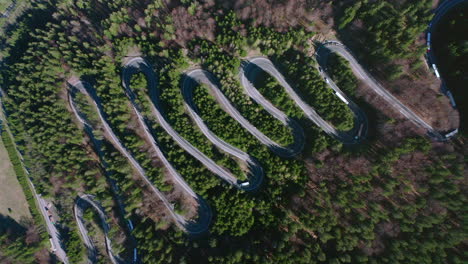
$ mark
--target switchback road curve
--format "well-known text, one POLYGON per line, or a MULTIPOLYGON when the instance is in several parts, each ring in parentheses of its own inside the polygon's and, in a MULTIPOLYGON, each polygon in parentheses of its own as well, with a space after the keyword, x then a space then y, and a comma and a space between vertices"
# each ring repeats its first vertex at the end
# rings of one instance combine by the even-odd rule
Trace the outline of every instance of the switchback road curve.
POLYGON ((362 67, 349 50, 342 44, 336 41, 330 41, 322 44, 317 50, 317 54, 321 54, 323 52, 328 52, 321 49, 327 49, 331 52, 335 52, 347 60, 350 64, 350 66, 355 75, 364 82, 376 93, 383 99, 389 103, 389 105, 399 112, 408 119, 418 126, 426 130, 428 135, 435 140, 442 141, 448 139, 421 118, 389 92, 362 67))
POLYGON ((209 72, 200 69, 196 69, 186 73, 186 76, 183 82, 182 92, 186 103, 189 107, 190 112, 196 114, 197 110, 196 106, 193 105, 192 94, 193 86, 199 83, 207 84, 210 89, 214 94, 217 101, 223 109, 225 111, 243 127, 263 144, 267 146, 270 150, 279 156, 287 158, 290 158, 295 156, 301 152, 304 146, 305 137, 302 129, 297 122, 285 116, 280 119, 283 123, 285 125, 291 128, 294 136, 294 142, 291 146, 283 147, 275 142, 261 132, 240 114, 223 93, 219 87, 219 84, 215 77, 209 72))
MULTIPOLYGON (((157 121, 166 132, 173 138, 176 143, 191 155, 198 160, 208 169, 231 185, 244 190, 254 190, 250 187, 250 183, 246 186, 241 183, 232 173, 217 164, 185 139, 178 134, 166 120, 160 109, 158 85, 156 76, 149 64, 140 57, 130 59, 125 65, 122 74, 123 85, 129 98, 133 103, 135 100, 135 95, 130 87, 130 81, 133 74, 141 72, 146 76, 148 84, 148 91, 151 102, 150 106, 152 114, 155 116, 157 121)), ((257 180, 255 180, 253 186, 258 187, 257 180)))
MULTIPOLYGON (((91 124, 86 121, 87 117, 77 110, 78 108, 75 104, 74 100, 76 93, 80 93, 74 86, 68 85, 69 90, 68 95, 68 100, 70 107, 76 118, 80 124, 93 142, 94 148, 104 168, 110 167, 105 160, 103 152, 101 148, 102 142, 96 138, 94 134, 94 130, 91 124)), ((115 198, 121 215, 127 223, 128 231, 128 235, 134 248, 133 253, 133 263, 136 263, 138 260, 137 247, 136 240, 131 233, 133 230, 133 224, 130 219, 125 219, 126 211, 123 198, 119 195, 118 190, 115 181, 112 176, 107 169, 105 169, 104 172, 112 188, 111 188, 115 195, 115 198)))
POLYGON ((275 142, 261 132, 241 115, 226 97, 219 87, 219 84, 215 77, 210 73, 200 69, 196 69, 187 73, 183 84, 182 91, 185 101, 191 109, 188 111, 196 113, 196 107, 193 103, 192 98, 192 92, 193 86, 197 83, 202 83, 207 84, 210 89, 214 94, 217 101, 226 112, 251 134, 278 156, 286 158, 290 158, 295 156, 301 152, 304 147, 305 137, 304 132, 297 122, 285 116, 280 115, 276 116, 283 124, 291 128, 294 136, 294 142, 291 146, 284 147, 275 142))
MULTIPOLYGON (((180 229, 190 234, 198 234, 203 233, 208 230, 212 217, 212 212, 206 201, 197 195, 186 185, 181 188, 189 188, 191 194, 193 194, 198 203, 198 221, 188 221, 182 216, 176 213, 173 207, 162 192, 158 190, 148 178, 145 171, 124 146, 115 134, 107 122, 99 99, 92 89, 89 83, 79 81, 70 85, 83 94, 93 102, 96 111, 103 126, 104 134, 109 141, 113 144, 115 148, 125 156, 132 166, 157 197, 161 200, 176 224, 180 229)), ((78 120, 86 125, 87 123, 79 112, 73 99, 70 95, 69 99, 71 108, 78 120)), ((177 184, 180 184, 180 181, 173 181, 177 184)), ((159 157, 165 159, 164 155, 159 157)), ((143 118, 140 115, 139 118, 143 118)))
MULTIPOLYGON (((284 123, 289 119, 282 111, 277 108, 270 102, 256 89, 252 83, 258 73, 262 70, 274 77, 285 90, 288 95, 305 114, 305 115, 325 132, 328 134, 333 136, 345 144, 354 144, 359 143, 365 134, 361 133, 367 131, 367 120, 366 116, 356 104, 348 104, 354 115, 354 127, 349 131, 339 131, 318 115, 314 108, 305 103, 293 88, 289 84, 280 72, 276 68, 270 60, 264 57, 256 57, 248 59, 248 60, 241 69, 241 82, 247 94, 255 101, 266 109, 270 113, 279 120, 284 123)), ((331 87, 336 91, 340 93, 340 95, 344 95, 335 85, 331 87)))
POLYGON ((99 218, 101 222, 101 227, 104 233, 105 244, 107 253, 110 259, 113 264, 119 264, 124 262, 119 256, 115 255, 112 249, 112 245, 109 239, 108 235, 110 228, 107 222, 107 218, 104 211, 102 207, 98 202, 94 201, 93 196, 86 194, 87 195, 82 195, 75 201, 74 210, 75 220, 78 225, 79 231, 82 237, 86 247, 88 251, 88 263, 97 263, 97 249, 88 233, 88 230, 86 229, 83 217, 83 213, 86 208, 86 205, 91 206, 98 214, 99 218))
MULTIPOLYGON (((191 117, 202 132, 207 137, 209 141, 222 150, 227 153, 234 156, 247 164, 250 174, 248 185, 242 186, 244 190, 248 191, 257 189, 262 182, 264 175, 263 170, 258 161, 246 153, 221 139, 212 132, 198 114, 198 109, 193 100, 193 90, 199 83, 206 84, 213 91, 221 93, 219 89, 215 84, 214 76, 205 71, 198 69, 187 72, 183 80, 182 91, 184 99, 184 104, 191 117)), ((229 102, 224 102, 226 103, 230 105, 229 102)))
MULTIPOLYGON (((337 132, 342 134, 342 138, 344 143, 358 144, 366 137, 368 130, 368 121, 367 116, 364 111, 345 94, 336 84, 330 77, 326 71, 320 69, 324 68, 319 66, 319 72, 322 77, 326 82, 329 87, 334 90, 335 94, 346 104, 353 113, 354 117, 354 124, 355 124, 351 130, 345 132, 339 131, 337 132), (352 138, 350 141, 350 136, 352 138)), ((328 56, 324 58, 316 56, 316 59, 321 66, 320 61, 323 58, 326 60, 328 56)))

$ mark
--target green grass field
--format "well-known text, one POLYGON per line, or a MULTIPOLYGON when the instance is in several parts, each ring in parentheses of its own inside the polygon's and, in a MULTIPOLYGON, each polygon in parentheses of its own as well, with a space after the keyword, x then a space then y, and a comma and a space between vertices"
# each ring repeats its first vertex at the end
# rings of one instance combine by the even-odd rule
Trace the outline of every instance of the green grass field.
POLYGON ((3 142, 0 138, 0 214, 9 216, 18 221, 20 218, 24 217, 31 218, 26 199, 22 189, 17 179, 10 160, 3 142))

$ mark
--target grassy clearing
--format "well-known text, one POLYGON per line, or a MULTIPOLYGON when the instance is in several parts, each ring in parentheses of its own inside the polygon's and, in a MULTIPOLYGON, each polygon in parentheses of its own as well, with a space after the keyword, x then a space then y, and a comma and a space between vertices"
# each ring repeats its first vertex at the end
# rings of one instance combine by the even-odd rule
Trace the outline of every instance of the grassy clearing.
POLYGON ((22 189, 17 179, 10 159, 2 140, 0 140, 0 209, 0 214, 7 215, 18 221, 23 217, 32 218, 28 208, 28 204, 22 189))

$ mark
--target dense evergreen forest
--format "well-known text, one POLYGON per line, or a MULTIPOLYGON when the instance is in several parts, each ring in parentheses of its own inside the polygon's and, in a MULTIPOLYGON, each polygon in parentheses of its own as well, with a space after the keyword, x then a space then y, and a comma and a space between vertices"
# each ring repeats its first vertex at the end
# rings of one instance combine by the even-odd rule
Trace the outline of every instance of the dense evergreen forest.
POLYGON ((403 65, 394 63, 396 59, 409 59, 413 65, 413 69, 422 64, 420 58, 425 53, 425 47, 422 45, 414 45, 418 37, 426 28, 431 18, 431 10, 432 0, 426 0, 414 2, 410 1, 376 1, 361 0, 357 1, 347 1, 342 10, 342 14, 338 19, 338 29, 343 30, 343 34, 354 30, 359 36, 342 36, 352 38, 350 40, 360 46, 359 53, 366 54, 366 59, 373 64, 384 64, 387 69, 381 73, 387 78, 391 80, 395 80, 404 74, 403 65), (351 22, 361 21, 361 25, 356 25, 351 22))
POLYGON ((423 116, 439 126, 443 130, 449 130, 459 126, 458 113, 443 97, 440 92, 440 84, 434 75, 431 76, 424 56, 426 52, 424 32, 427 28, 435 12, 432 8, 436 4, 433 0, 411 1, 380 1, 365 0, 361 1, 336 1, 336 6, 340 6, 335 11, 334 16, 338 35, 341 41, 346 44, 373 75, 390 91, 423 116))
MULTIPOLYGON (((281 1, 125 0, 37 0, 13 23, 4 27, 0 42, 0 84, 5 93, 2 100, 16 144, 23 155, 32 181, 42 195, 54 203, 60 217, 57 222, 70 263, 79 263, 87 257, 73 215, 73 206, 77 196, 84 193, 92 194, 103 205, 111 226, 110 237, 117 254, 129 260, 136 245, 141 263, 243 263, 464 263, 466 256, 466 154, 465 138, 461 136, 449 142, 432 142, 405 121, 380 111, 382 106, 363 100, 361 86, 344 59, 334 54, 329 60, 330 76, 345 93, 362 105, 371 123, 371 136, 360 145, 343 145, 307 119, 274 78, 265 73, 253 81, 257 89, 275 105, 304 128, 305 149, 295 158, 281 158, 249 133, 220 106, 212 92, 204 84, 195 87, 193 99, 203 120, 214 134, 258 160, 266 175, 261 188, 253 192, 245 192, 228 185, 189 154, 163 129, 151 112, 148 82, 143 74, 134 74, 131 81, 138 105, 156 141, 167 158, 195 192, 206 200, 215 213, 208 233, 196 236, 187 235, 172 222, 158 199, 120 151, 109 141, 91 99, 77 93, 74 100, 90 122, 93 132, 86 131, 73 114, 68 101, 69 82, 80 79, 89 83, 94 97, 98 99, 109 125, 125 147, 146 172, 153 185, 170 196, 178 213, 184 214, 195 208, 166 181, 167 172, 150 149, 122 83, 123 64, 131 58, 141 56, 150 64, 157 77, 160 105, 169 124, 183 137, 207 156, 242 180, 248 177, 243 163, 214 147, 194 123, 184 107, 181 89, 185 71, 199 67, 213 74, 223 93, 245 119, 274 141, 286 146, 294 141, 292 131, 245 94, 238 73, 248 57, 267 56, 310 106, 314 107, 323 118, 339 129, 346 130, 353 126, 353 116, 347 106, 334 95, 320 75, 312 51, 317 48, 317 32, 313 31, 312 13, 331 7, 337 33, 346 41, 351 37, 345 33, 362 23, 360 45, 351 45, 369 65, 382 64, 379 73, 383 79, 398 80, 403 77, 402 65, 394 62, 401 57, 407 59, 415 72, 425 45, 416 41, 430 19, 431 1, 345 1, 338 3, 298 0, 281 1), (128 218, 135 228, 131 232, 126 224, 128 218), (125 204, 125 213, 119 208, 118 199, 125 204)), ((0 259, 8 263, 54 263, 53 254, 46 253, 47 236, 28 190, 25 174, 18 173, 35 219, 30 225, 14 223, 9 219, 0 219, 0 223, 11 223, 7 229, 0 225, 0 259)), ((96 240, 103 239, 98 220, 91 211, 84 216, 91 234, 96 240)), ((101 263, 108 261, 102 244, 99 250, 101 263)), ((21 171, 21 162, 12 155, 16 171, 21 171)))

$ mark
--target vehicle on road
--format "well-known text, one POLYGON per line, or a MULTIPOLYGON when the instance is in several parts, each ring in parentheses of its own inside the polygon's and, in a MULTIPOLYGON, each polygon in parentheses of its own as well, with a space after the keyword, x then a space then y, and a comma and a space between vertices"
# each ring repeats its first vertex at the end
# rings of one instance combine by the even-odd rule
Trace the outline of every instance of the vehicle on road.
MULTIPOLYGON (((322 48, 330 52, 334 52, 340 55, 348 61, 352 70, 356 75, 360 79, 367 83, 369 87, 377 93, 380 97, 386 101, 399 112, 419 127, 420 127, 426 130, 428 136, 438 141, 444 141, 449 138, 444 135, 435 129, 425 121, 412 110, 404 104, 388 91, 364 69, 349 50, 342 44, 336 44, 340 42, 332 41, 334 42, 324 42, 317 52, 323 52, 322 48)), ((432 64, 437 76, 440 77, 435 64, 432 64)))
POLYGON ((440 75, 438 71, 437 66, 434 64, 432 64, 432 67, 437 78, 440 79, 440 75))

